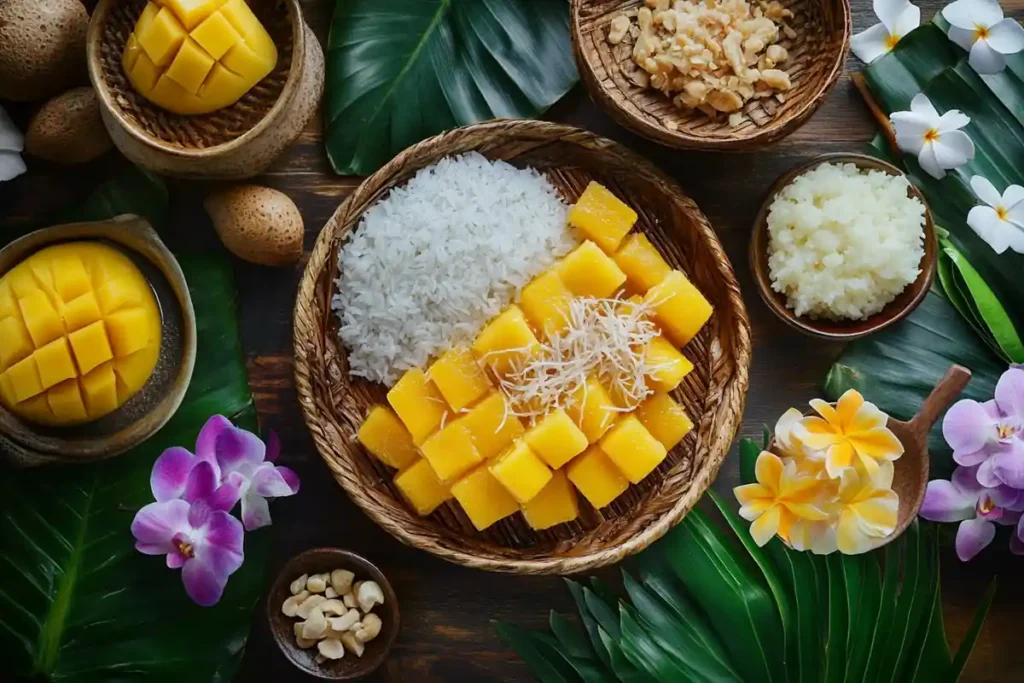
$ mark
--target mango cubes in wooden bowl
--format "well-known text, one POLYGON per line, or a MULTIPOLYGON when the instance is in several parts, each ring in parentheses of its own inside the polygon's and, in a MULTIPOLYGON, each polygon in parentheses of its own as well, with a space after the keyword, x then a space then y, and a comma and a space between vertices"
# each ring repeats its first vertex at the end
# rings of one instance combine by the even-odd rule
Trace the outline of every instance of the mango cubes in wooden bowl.
POLYGON ((736 433, 746 390, 750 349, 749 326, 732 269, 706 219, 672 182, 644 160, 612 142, 574 128, 538 121, 496 121, 455 130, 410 148, 354 192, 322 232, 301 283, 295 321, 296 379, 308 426, 323 457, 348 494, 379 524, 402 541, 454 562, 491 570, 533 574, 577 572, 609 564, 646 547, 682 518, 712 481, 736 433), (425 167, 469 151, 540 172, 568 205, 562 221, 575 244, 540 268, 475 332, 400 374, 389 386, 350 376, 349 349, 340 343, 330 301, 337 296, 338 253, 366 211, 425 167), (628 378, 616 377, 607 340, 593 331, 604 326, 627 361, 628 378), (598 357, 605 361, 576 365, 572 359, 598 357))
POLYGON ((0 401, 11 412, 42 425, 76 425, 101 418, 124 404, 142 388, 156 367, 161 341, 161 315, 149 283, 129 258, 115 248, 100 243, 80 242, 57 245, 38 252, 0 278, 0 401))

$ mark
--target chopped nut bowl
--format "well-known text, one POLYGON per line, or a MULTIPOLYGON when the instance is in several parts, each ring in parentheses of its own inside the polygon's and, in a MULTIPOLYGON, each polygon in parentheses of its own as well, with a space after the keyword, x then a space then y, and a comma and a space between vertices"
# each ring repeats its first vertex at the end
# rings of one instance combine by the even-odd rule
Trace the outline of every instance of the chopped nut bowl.
POLYGON ((646 137, 673 147, 718 150, 744 150, 773 142, 792 132, 815 111, 841 74, 849 41, 851 21, 848 0, 572 0, 571 18, 574 49, 579 71, 593 98, 622 125, 646 137))
POLYGON ((291 662, 308 674, 327 680, 349 680, 371 674, 385 660, 397 637, 399 626, 399 612, 395 592, 380 570, 366 559, 345 550, 323 548, 306 551, 287 563, 274 583, 267 601, 267 613, 275 640, 291 662))

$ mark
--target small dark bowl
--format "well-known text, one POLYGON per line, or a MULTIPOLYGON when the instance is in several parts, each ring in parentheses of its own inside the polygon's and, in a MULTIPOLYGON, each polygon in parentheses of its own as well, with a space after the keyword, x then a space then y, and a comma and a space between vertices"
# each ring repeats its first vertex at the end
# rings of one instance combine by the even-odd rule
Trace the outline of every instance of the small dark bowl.
POLYGON ((769 239, 767 221, 769 210, 777 194, 799 176, 822 164, 829 163, 851 163, 863 170, 880 170, 894 176, 905 176, 901 170, 892 165, 869 156, 858 154, 836 153, 821 155, 781 176, 772 186, 755 219, 749 250, 750 265, 760 296, 776 316, 793 328, 806 334, 834 341, 851 341, 881 330, 905 318, 922 302, 930 288, 934 277, 938 249, 935 231, 930 210, 922 193, 911 184, 908 191, 909 195, 918 198, 925 207, 925 231, 924 255, 920 264, 921 273, 916 280, 880 311, 865 320, 836 321, 825 319, 814 320, 807 316, 797 316, 786 304, 786 296, 772 290, 768 262, 768 249, 769 239))
POLYGON ((333 548, 319 548, 306 551, 292 558, 284 567, 272 586, 267 599, 267 614, 271 630, 280 649, 296 667, 308 674, 326 680, 351 680, 371 674, 384 662, 396 641, 400 626, 400 616, 396 593, 382 572, 368 560, 349 551, 333 548), (365 652, 361 658, 347 652, 341 660, 329 660, 321 664, 316 663, 317 648, 301 649, 296 644, 293 624, 297 620, 282 614, 281 605, 291 596, 290 583, 304 574, 331 572, 336 569, 345 569, 354 573, 356 581, 373 580, 380 585, 385 597, 385 603, 373 609, 382 619, 382 629, 378 637, 366 644, 365 652))

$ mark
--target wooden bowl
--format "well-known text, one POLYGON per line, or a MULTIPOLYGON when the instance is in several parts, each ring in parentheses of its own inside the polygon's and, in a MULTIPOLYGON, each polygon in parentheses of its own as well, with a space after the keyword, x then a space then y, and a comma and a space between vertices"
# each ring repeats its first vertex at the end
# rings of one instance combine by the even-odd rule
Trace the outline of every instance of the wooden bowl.
POLYGON ((319 548, 306 551, 292 558, 284 567, 274 583, 268 595, 266 608, 271 630, 280 649, 295 666, 307 674, 326 680, 350 680, 371 674, 385 661, 397 638, 400 628, 400 614, 396 593, 384 574, 370 561, 352 552, 335 548, 319 548), (348 652, 341 660, 330 660, 318 665, 315 659, 318 652, 316 648, 304 650, 297 646, 293 629, 296 619, 284 615, 281 610, 282 605, 291 595, 290 584, 304 574, 331 572, 337 568, 354 572, 356 581, 371 580, 379 584, 385 596, 385 604, 376 606, 373 612, 382 618, 382 629, 378 637, 369 642, 361 659, 348 652))
POLYGON ((724 151, 749 150, 781 139, 801 126, 821 104, 842 73, 851 35, 851 14, 848 0, 781 0, 781 4, 795 13, 791 26, 799 33, 794 41, 783 36, 779 42, 790 54, 784 65, 794 86, 784 94, 784 102, 776 97, 750 101, 741 109, 746 120, 735 128, 729 125, 727 115, 712 118, 701 112, 681 109, 659 91, 638 86, 626 76, 633 67, 631 44, 610 45, 607 40, 608 27, 613 18, 624 12, 634 16, 645 0, 572 0, 570 13, 573 47, 580 75, 590 94, 619 124, 643 136, 670 147, 724 151))
POLYGON ((37 251, 58 243, 87 240, 106 242, 126 253, 142 271, 152 287, 161 311, 162 334, 160 355, 153 373, 142 390, 114 412, 97 420, 75 427, 44 427, 21 419, 0 405, 0 459, 22 467, 56 463, 86 463, 108 458, 124 453, 151 437, 170 420, 182 402, 191 379, 195 363, 197 336, 195 315, 187 283, 177 261, 145 220, 135 216, 123 215, 107 221, 67 224, 36 231, 10 243, 0 251, 0 277, 37 251))
POLYGON ((833 341, 852 341, 883 329, 905 318, 924 300, 933 281, 938 251, 937 239, 930 210, 922 193, 911 184, 907 192, 921 201, 925 208, 925 230, 924 253, 920 266, 921 272, 916 280, 879 312, 865 320, 837 321, 798 316, 786 304, 786 297, 772 289, 768 261, 769 240, 767 219, 770 207, 779 192, 799 176, 824 163, 851 163, 864 170, 880 170, 894 176, 905 176, 903 172, 895 166, 866 155, 842 153, 822 155, 786 173, 773 184, 755 219, 749 250, 750 265, 760 296, 774 314, 791 327, 806 334, 833 341))
POLYGON ((157 107, 135 91, 123 69, 122 56, 127 40, 146 4, 146 0, 100 0, 91 20, 87 37, 87 56, 90 78, 99 96, 102 118, 117 148, 133 162, 161 174, 196 179, 243 179, 261 174, 280 153, 296 139, 314 113, 323 91, 324 58, 319 42, 303 20, 299 0, 250 0, 250 5, 279 48, 277 67, 235 104, 210 114, 190 116, 178 115, 157 107))
POLYGON ((296 380, 303 414, 322 457, 346 492, 374 521, 403 542, 465 566, 525 574, 568 574, 611 564, 650 545, 685 515, 713 480, 736 434, 745 400, 751 351, 750 327, 736 278, 715 232, 693 201, 649 162, 614 142, 573 127, 539 121, 499 120, 453 130, 410 147, 365 181, 340 207, 319 236, 300 285, 294 325, 296 380), (534 532, 517 513, 480 534, 455 503, 448 503, 426 519, 414 515, 392 484, 393 473, 367 454, 355 437, 370 405, 386 402, 386 387, 349 377, 347 352, 340 343, 330 303, 337 272, 338 243, 357 225, 363 212, 393 188, 406 182, 415 172, 447 156, 471 151, 542 171, 570 203, 575 201, 590 180, 598 180, 639 212, 638 225, 673 266, 684 271, 716 308, 711 321, 683 351, 696 367, 674 394, 697 426, 654 473, 599 512, 583 504, 579 520, 542 532, 534 532))

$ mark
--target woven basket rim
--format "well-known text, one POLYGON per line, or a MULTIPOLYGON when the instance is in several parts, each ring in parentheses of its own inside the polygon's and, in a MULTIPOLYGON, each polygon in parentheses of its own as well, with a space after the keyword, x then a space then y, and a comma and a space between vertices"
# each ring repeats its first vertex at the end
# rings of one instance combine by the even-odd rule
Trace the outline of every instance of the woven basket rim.
POLYGON ((816 0, 820 3, 837 3, 841 10, 843 40, 839 50, 832 55, 832 63, 828 74, 821 84, 781 121, 765 127, 756 127, 751 135, 736 135, 726 138, 711 138, 692 135, 682 130, 672 130, 662 125, 653 125, 624 108, 608 94, 609 89, 598 79, 593 66, 582 50, 583 32, 580 15, 584 4, 590 0, 571 0, 570 13, 570 32, 575 61, 582 80, 590 96, 620 125, 646 138, 667 146, 682 149, 698 149, 714 151, 745 151, 775 142, 789 135, 802 125, 823 103, 827 94, 833 89, 844 72, 846 59, 849 52, 852 24, 850 0, 816 0))
POLYGON ((292 54, 287 79, 279 96, 273 105, 259 121, 242 135, 221 144, 200 148, 184 148, 145 133, 125 114, 116 102, 104 77, 100 54, 105 24, 115 5, 124 0, 100 0, 90 19, 86 41, 87 64, 90 80, 99 97, 102 108, 116 120, 120 128, 137 142, 165 154, 184 159, 202 159, 231 152, 243 146, 266 131, 286 108, 299 90, 304 61, 306 33, 304 20, 299 0, 276 0, 284 4, 292 25, 292 54))
POLYGON ((293 322, 295 382, 303 414, 319 453, 348 495, 375 522, 402 542, 458 564, 493 571, 529 574, 571 574, 612 564, 649 546, 683 518, 702 496, 716 476, 728 453, 738 431, 746 398, 752 349, 750 325, 735 274, 716 234, 705 216, 673 180, 647 160, 616 142, 572 126, 544 121, 497 119, 448 131, 409 147, 368 178, 343 202, 321 230, 300 281, 293 322), (327 262, 335 243, 335 216, 345 215, 364 187, 382 187, 406 167, 406 162, 423 152, 452 147, 452 143, 466 136, 489 132, 508 137, 543 135, 602 150, 611 150, 661 182, 674 199, 688 208, 695 228, 715 254, 714 267, 730 291, 731 335, 736 341, 733 351, 735 369, 724 386, 721 412, 725 413, 722 433, 728 433, 727 442, 708 445, 706 457, 690 482, 688 490, 646 528, 623 542, 578 556, 556 556, 518 560, 498 559, 448 547, 441 549, 432 541, 421 542, 421 538, 365 501, 360 487, 348 485, 346 479, 338 476, 335 463, 323 454, 328 451, 326 440, 314 427, 323 417, 313 394, 310 361, 307 351, 313 339, 320 334, 306 309, 316 309, 316 287, 324 269, 335 267, 327 262))

